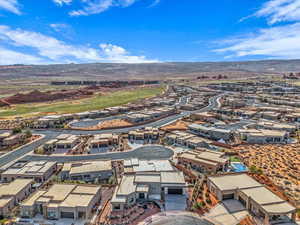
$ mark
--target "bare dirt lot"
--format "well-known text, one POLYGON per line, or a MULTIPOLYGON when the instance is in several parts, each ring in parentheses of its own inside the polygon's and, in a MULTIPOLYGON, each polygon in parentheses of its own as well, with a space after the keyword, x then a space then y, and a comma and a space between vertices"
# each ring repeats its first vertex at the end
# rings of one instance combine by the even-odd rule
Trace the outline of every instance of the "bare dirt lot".
POLYGON ((299 159, 300 151, 300 144, 289 144, 287 145, 246 145, 240 146, 235 148, 242 160, 249 167, 254 166, 258 168, 262 169, 264 175, 266 175, 272 182, 283 190, 288 197, 292 200, 298 205, 300 204, 300 157, 299 159))

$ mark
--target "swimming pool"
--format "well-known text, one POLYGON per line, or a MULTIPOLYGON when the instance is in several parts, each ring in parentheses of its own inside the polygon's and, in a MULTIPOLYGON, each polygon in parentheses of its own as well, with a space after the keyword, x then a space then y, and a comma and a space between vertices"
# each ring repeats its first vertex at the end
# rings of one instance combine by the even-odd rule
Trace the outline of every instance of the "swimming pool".
POLYGON ((232 162, 231 164, 231 168, 232 167, 234 172, 243 172, 248 171, 248 169, 243 163, 237 162, 232 162))

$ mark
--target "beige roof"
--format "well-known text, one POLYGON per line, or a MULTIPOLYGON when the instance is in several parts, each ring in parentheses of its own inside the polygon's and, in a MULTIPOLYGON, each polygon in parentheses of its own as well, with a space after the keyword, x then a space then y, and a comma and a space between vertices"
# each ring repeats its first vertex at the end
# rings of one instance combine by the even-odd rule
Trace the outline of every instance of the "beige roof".
POLYGON ((52 200, 57 201, 62 201, 71 193, 74 188, 75 190, 76 185, 66 184, 55 184, 43 195, 46 197, 52 197, 52 200))
POLYGON ((261 126, 273 128, 278 129, 296 129, 296 125, 289 124, 285 123, 278 123, 266 121, 259 121, 257 124, 261 126))
POLYGON ((213 166, 217 166, 219 164, 216 162, 214 162, 203 159, 196 157, 196 155, 192 154, 189 153, 189 152, 185 152, 181 154, 180 157, 187 159, 192 160, 196 162, 203 163, 213 166))
POLYGON ((10 132, 3 132, 5 133, 1 133, 0 136, 0 137, 5 138, 9 137, 11 134, 10 132))
POLYGON ((22 167, 18 168, 14 168, 13 166, 7 170, 3 172, 3 174, 8 175, 42 175, 45 173, 50 169, 57 163, 55 162, 37 161, 33 161, 25 164, 22 167))
POLYGON ((87 194, 94 195, 98 193, 98 191, 102 188, 99 186, 90 186, 78 185, 72 192, 72 193, 77 194, 87 194))
POLYGON ((51 201, 51 197, 44 197, 42 196, 35 201, 39 202, 44 203, 49 203, 51 201))
POLYGON ((192 151, 186 152, 179 156, 181 157, 196 161, 203 163, 214 165, 214 166, 218 164, 216 163, 225 163, 229 160, 228 159, 223 157, 224 153, 215 152, 206 150, 205 151, 201 151, 196 150, 192 151))
POLYGON ((284 201, 272 192, 265 187, 261 186, 262 187, 251 188, 242 190, 242 191, 247 197, 251 197, 253 200, 259 204, 268 204, 282 202, 284 201))
POLYGON ((115 191, 112 197, 111 202, 114 203, 126 203, 127 197, 126 195, 117 195, 117 192, 115 191))
POLYGON ((70 171, 71 167, 72 167, 72 163, 64 163, 62 170, 63 171, 70 171))
POLYGON ((160 183, 161 179, 160 178, 160 174, 158 173, 156 174, 152 173, 154 174, 150 173, 152 174, 136 174, 134 182, 135 181, 137 183, 160 183))
POLYGON ((104 134, 98 134, 94 136, 94 140, 105 139, 110 139, 114 137, 114 136, 116 136, 111 133, 108 133, 104 134))
POLYGON ((189 137, 188 142, 197 144, 200 143, 204 142, 209 143, 213 142, 212 141, 204 138, 198 137, 193 137, 191 138, 190 139, 189 137))
POLYGON ((90 206, 89 205, 92 201, 94 197, 94 195, 90 195, 70 194, 60 205, 60 206, 65 207, 75 207, 79 206, 84 207, 90 206))
POLYGON ((178 171, 174 171, 170 172, 161 172, 161 183, 167 184, 165 183, 172 184, 185 184, 185 181, 183 173, 178 171))
POLYGON ((16 195, 26 187, 34 182, 33 181, 32 179, 15 179, 15 180, 8 184, 1 184, 0 187, 0 196, 6 195, 10 196, 11 194, 12 196, 16 195))
POLYGON ((124 175, 121 180, 121 182, 119 186, 118 187, 117 194, 120 195, 127 195, 132 193, 135 192, 136 188, 136 184, 134 184, 134 180, 135 176, 133 175, 124 175))
POLYGON ((0 207, 4 207, 9 203, 12 201, 13 201, 14 198, 12 197, 4 197, 6 198, 1 198, 0 201, 0 207))
POLYGON ((228 175, 224 175, 220 176, 208 177, 208 181, 209 180, 222 191, 231 190, 233 190, 237 188, 242 189, 246 188, 257 187, 262 186, 262 185, 246 174, 232 174, 228 175))
POLYGON ((96 161, 94 162, 87 162, 83 163, 80 165, 75 163, 76 165, 77 166, 72 166, 70 170, 70 174, 90 173, 95 172, 104 171, 108 171, 112 170, 112 168, 111 161, 96 161))
POLYGON ((241 129, 237 131, 244 134, 248 134, 252 136, 277 136, 281 137, 287 134, 286 133, 285 131, 273 130, 257 129, 241 129))
POLYGON ((222 158, 223 156, 223 154, 219 154, 216 152, 206 151, 202 151, 196 156, 199 158, 205 159, 221 163, 224 163, 229 160, 226 158, 222 158))
POLYGON ((171 164, 168 160, 140 160, 136 159, 138 160, 125 160, 124 162, 125 168, 129 167, 133 169, 131 170, 134 172, 150 172, 169 171, 173 171, 174 169, 171 164))
POLYGON ((44 194, 46 193, 46 191, 42 191, 40 190, 36 192, 28 198, 28 199, 23 202, 22 203, 23 206, 30 206, 34 205, 35 201, 39 198, 44 194))
POLYGON ((262 205, 262 208, 269 213, 280 214, 286 214, 296 211, 296 208, 290 205, 290 204, 286 202, 282 202, 280 203, 268 205, 262 205))
POLYGON ((149 190, 149 186, 148 185, 138 184, 136 190, 136 192, 148 192, 149 190))
POLYGON ((47 207, 55 208, 60 206, 65 207, 85 207, 90 205, 93 200, 95 196, 99 191, 101 187, 100 186, 86 185, 82 185, 60 184, 55 184, 47 191, 38 191, 27 200, 22 203, 22 206, 33 206, 37 202, 48 203, 47 207))

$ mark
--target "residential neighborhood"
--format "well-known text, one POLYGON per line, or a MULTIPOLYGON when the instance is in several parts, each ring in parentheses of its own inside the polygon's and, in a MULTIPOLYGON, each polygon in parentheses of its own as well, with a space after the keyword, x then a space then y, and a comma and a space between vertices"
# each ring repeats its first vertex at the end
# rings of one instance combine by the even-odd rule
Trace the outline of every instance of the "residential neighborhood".
POLYGON ((287 84, 263 81, 251 84, 252 90, 247 83, 226 83, 195 86, 173 85, 169 86, 163 97, 159 96, 141 103, 133 109, 128 106, 113 107, 97 112, 83 112, 79 115, 64 115, 50 116, 34 119, 22 130, 14 133, 3 131, 0 135, 3 146, 18 146, 0 156, 1 187, 14 193, 6 193, 3 188, 2 199, 3 203, 2 216, 13 221, 17 224, 55 223, 60 224, 97 224, 101 225, 130 224, 142 224, 162 212, 193 212, 202 220, 208 223, 229 225, 242 224, 248 225, 295 224, 299 223, 300 188, 299 173, 299 125, 297 117, 298 109, 296 104, 288 107, 282 102, 275 105, 269 99, 279 99, 283 95, 269 93, 269 87, 287 84), (30 134, 27 128, 33 135, 43 139, 34 139, 28 144, 19 138, 30 134), (24 185, 16 189, 6 187, 14 187, 19 181, 24 185))

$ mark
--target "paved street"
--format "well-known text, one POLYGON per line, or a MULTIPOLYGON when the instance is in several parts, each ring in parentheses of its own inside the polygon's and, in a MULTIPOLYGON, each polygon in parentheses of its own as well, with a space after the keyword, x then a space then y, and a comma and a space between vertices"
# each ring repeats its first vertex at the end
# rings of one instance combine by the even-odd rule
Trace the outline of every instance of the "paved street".
POLYGON ((132 158, 147 159, 168 159, 173 155, 173 151, 170 149, 166 147, 158 145, 152 145, 154 146, 149 145, 151 146, 145 146, 139 147, 131 151, 125 152, 113 152, 97 154, 84 155, 64 156, 57 156, 53 155, 49 156, 45 155, 28 155, 24 157, 25 160, 34 161, 44 161, 42 160, 51 161, 55 161, 60 163, 65 162, 77 161, 86 160, 103 160, 108 159, 112 160, 132 158))
POLYGON ((41 134, 45 135, 45 137, 35 142, 17 149, 0 157, 0 166, 4 165, 23 156, 28 160, 51 160, 60 162, 67 161, 85 160, 98 159, 116 159, 136 157, 142 159, 144 158, 151 159, 170 158, 174 153, 169 149, 162 147, 151 147, 145 146, 134 150, 130 152, 104 153, 96 155, 92 155, 62 156, 37 156, 39 155, 31 156, 33 155, 24 156, 29 153, 47 141, 54 138, 62 133, 66 133, 78 135, 83 134, 119 133, 126 133, 132 130, 139 129, 146 127, 160 127, 179 119, 192 113, 199 112, 204 112, 220 106, 219 99, 222 95, 218 95, 210 98, 209 101, 209 105, 199 110, 193 111, 186 111, 179 114, 173 115, 162 119, 157 121, 146 124, 127 128, 106 130, 85 131, 75 130, 65 130, 61 129, 53 130, 33 130, 33 133, 37 134, 41 134))

